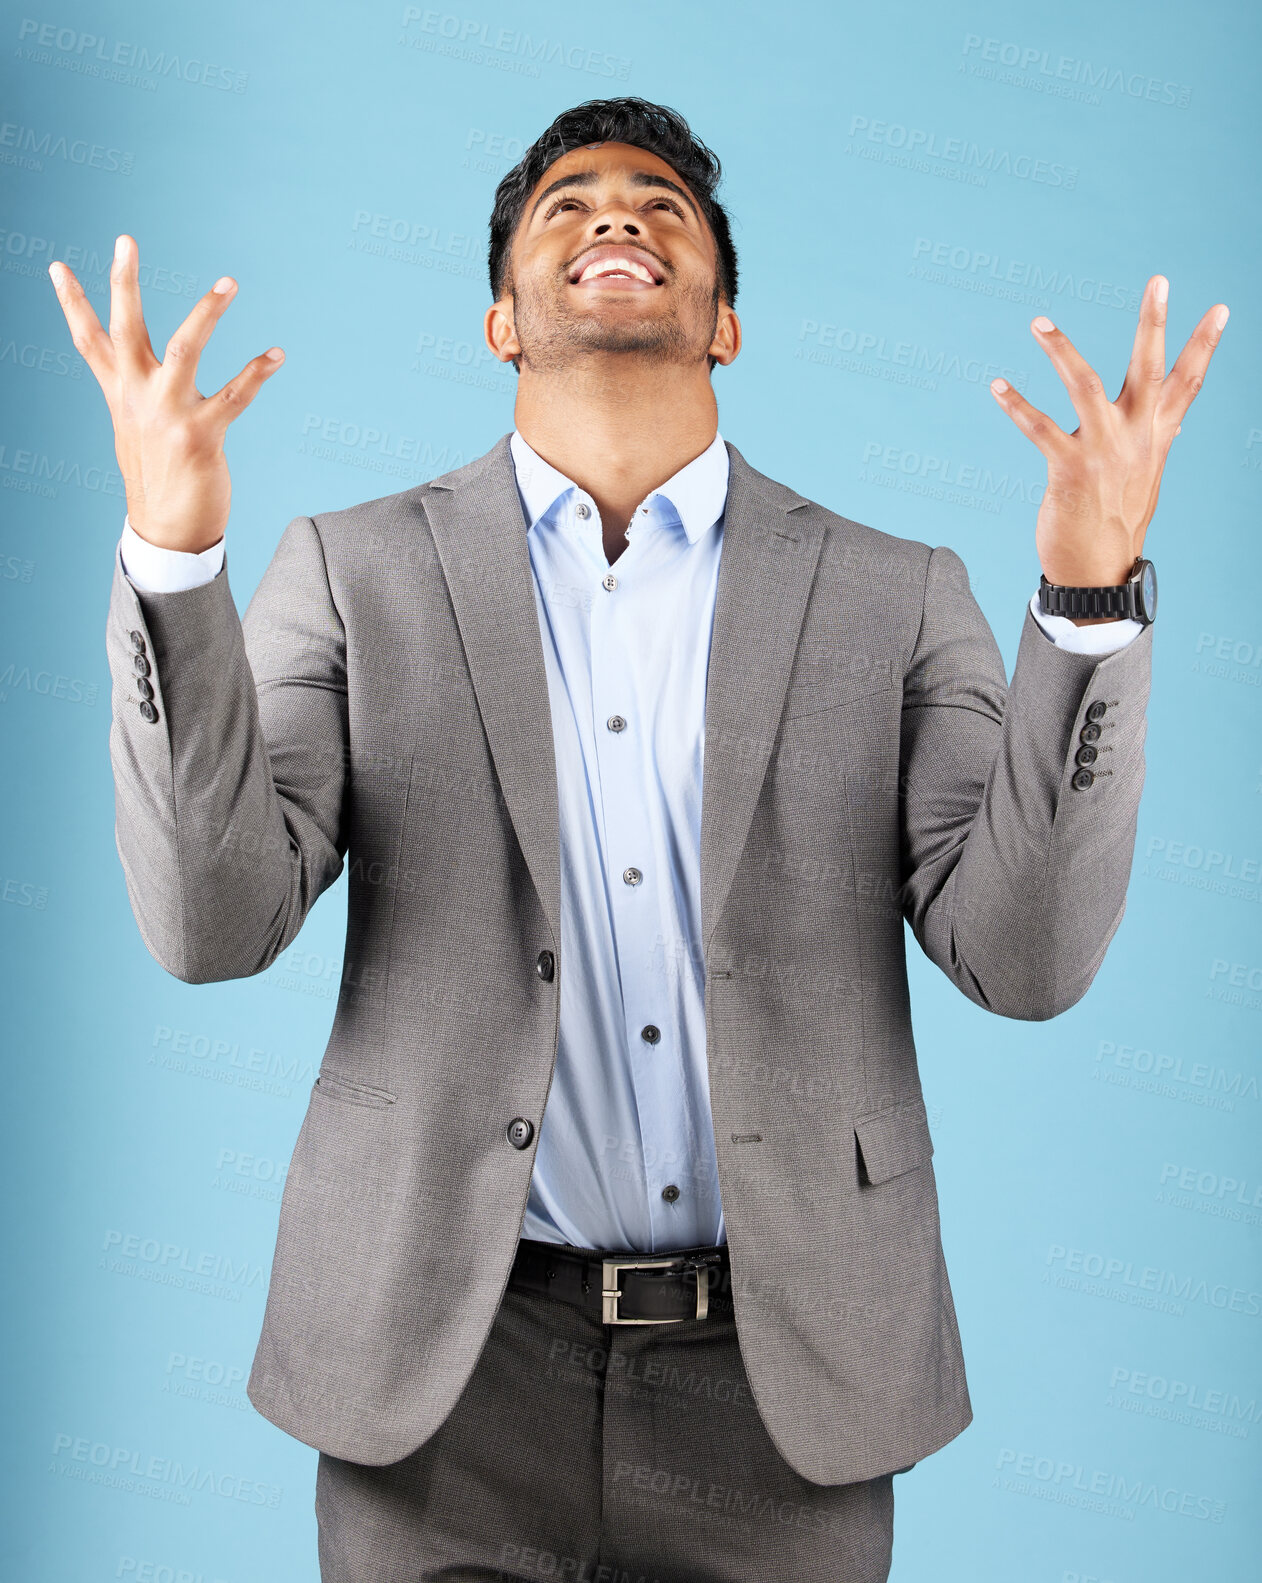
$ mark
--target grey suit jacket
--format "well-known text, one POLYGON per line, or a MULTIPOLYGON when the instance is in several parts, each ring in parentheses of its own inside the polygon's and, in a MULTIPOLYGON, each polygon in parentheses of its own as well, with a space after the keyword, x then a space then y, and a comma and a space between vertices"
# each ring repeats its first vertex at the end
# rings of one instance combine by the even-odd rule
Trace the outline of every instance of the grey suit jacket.
MULTIPOLYGON (((407 1456, 439 1427, 471 1373, 504 1290, 527 1199, 534 1152, 505 1138, 514 1117, 541 1122, 555 1059, 560 981, 558 796, 548 694, 523 520, 506 435, 485 456, 424 486, 289 524, 241 620, 226 575, 186 592, 140 594, 116 562, 108 621, 117 844, 143 941, 164 969, 192 984, 262 972, 296 936, 315 898, 350 866, 343 992, 286 1180, 264 1323, 247 1390, 258 1411, 298 1439, 344 1459, 379 1465, 407 1456), (144 642, 154 708, 141 713, 136 644, 144 642), (536 969, 543 950, 557 957, 551 982, 536 969)), ((1123 916, 1142 783, 1152 628, 1104 659, 1058 649, 1026 613, 1012 685, 958 555, 852 522, 759 473, 733 446, 708 680, 700 874, 710 1090, 742 1352, 759 1410, 780 1453, 805 1477, 824 1484, 866 1479, 923 1458, 962 1431, 972 1416, 940 1234, 931 1142, 910 1019, 903 919, 927 954, 972 1001, 1007 1018, 1049 1019, 1084 995, 1123 916), (1080 733, 1094 704, 1105 705, 1091 784, 1074 786, 1080 733)))

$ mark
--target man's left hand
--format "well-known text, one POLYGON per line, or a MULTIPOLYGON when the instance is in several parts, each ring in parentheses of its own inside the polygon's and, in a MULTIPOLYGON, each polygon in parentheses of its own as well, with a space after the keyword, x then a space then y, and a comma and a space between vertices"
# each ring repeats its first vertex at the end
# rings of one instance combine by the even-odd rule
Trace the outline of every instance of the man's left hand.
POLYGON ((1036 522, 1036 544, 1043 571, 1050 583, 1074 586, 1115 586, 1125 582, 1142 548, 1147 527, 1154 514, 1167 452, 1198 390, 1230 311, 1221 303, 1206 311, 1167 376, 1165 354, 1168 281, 1158 274, 1147 281, 1125 381, 1115 401, 1109 402, 1101 379, 1062 332, 1043 315, 1032 320, 1031 329, 1061 377, 1081 424, 1070 434, 999 378, 990 387, 1000 405, 1048 460, 1048 482, 1036 522))

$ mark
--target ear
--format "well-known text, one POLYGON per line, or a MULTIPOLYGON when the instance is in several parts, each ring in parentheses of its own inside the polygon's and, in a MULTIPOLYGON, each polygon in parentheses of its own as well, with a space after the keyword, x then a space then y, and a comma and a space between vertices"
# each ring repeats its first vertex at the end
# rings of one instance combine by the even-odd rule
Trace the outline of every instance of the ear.
POLYGON ((742 342, 742 333, 739 319, 734 309, 721 299, 718 311, 718 319, 714 337, 709 348, 709 355, 723 366, 729 365, 739 353, 742 342))
POLYGON ((495 303, 488 309, 484 318, 484 335, 487 345, 498 360, 508 362, 521 357, 521 347, 516 335, 513 313, 513 303, 511 297, 505 297, 495 303))

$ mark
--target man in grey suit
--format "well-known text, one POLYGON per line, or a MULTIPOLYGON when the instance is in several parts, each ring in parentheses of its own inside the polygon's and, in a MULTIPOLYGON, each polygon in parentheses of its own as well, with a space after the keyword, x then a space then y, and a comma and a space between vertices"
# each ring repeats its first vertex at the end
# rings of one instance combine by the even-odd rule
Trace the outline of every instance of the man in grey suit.
POLYGON ((1064 335, 1040 317, 1032 326, 1082 420, 1068 435, 999 379, 993 395, 1049 462, 1035 538, 1044 576, 1025 616, 1012 684, 957 554, 852 522, 761 474, 719 435, 711 371, 737 357, 736 263, 713 156, 674 111, 633 99, 589 103, 561 115, 498 187, 491 230, 488 345, 518 372, 514 430, 474 463, 392 496, 290 522, 242 620, 227 584, 225 431, 281 360, 274 348, 206 399, 193 384, 198 356, 236 288, 225 276, 155 356, 142 320, 134 240, 119 237, 107 334, 64 265, 51 270, 75 340, 108 397, 128 502, 108 616, 118 848, 143 941, 168 972, 196 984, 263 972, 294 939, 317 896, 350 868, 344 990, 287 1178, 251 1400, 272 1422, 320 1451, 316 1501, 322 1576, 337 1583, 506 1578, 877 1581, 890 1569, 894 1476, 955 1437, 972 1417, 940 1234, 930 1138, 910 1022, 903 925, 967 997, 1004 1017, 1050 1019, 1084 995, 1123 916, 1141 786, 1156 584, 1141 553, 1167 452, 1226 322, 1222 305, 1207 313, 1166 376, 1164 277, 1148 281, 1125 383, 1115 402, 1064 335))

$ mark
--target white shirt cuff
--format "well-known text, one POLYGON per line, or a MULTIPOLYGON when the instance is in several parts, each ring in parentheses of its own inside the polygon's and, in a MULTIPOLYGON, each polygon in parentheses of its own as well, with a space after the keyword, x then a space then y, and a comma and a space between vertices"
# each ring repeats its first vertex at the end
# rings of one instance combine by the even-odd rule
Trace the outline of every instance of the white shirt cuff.
POLYGON ((1038 625, 1057 646, 1072 652, 1091 655, 1102 655, 1114 652, 1127 645, 1143 630, 1144 624, 1132 618, 1126 618, 1080 627, 1067 617, 1043 613, 1039 607, 1037 591, 1030 601, 1030 611, 1038 625))
POLYGON ((213 580, 223 566, 224 538, 201 552, 186 552, 158 546, 144 539, 132 528, 128 516, 125 520, 120 546, 124 573, 140 592, 174 592, 194 588, 213 580))

